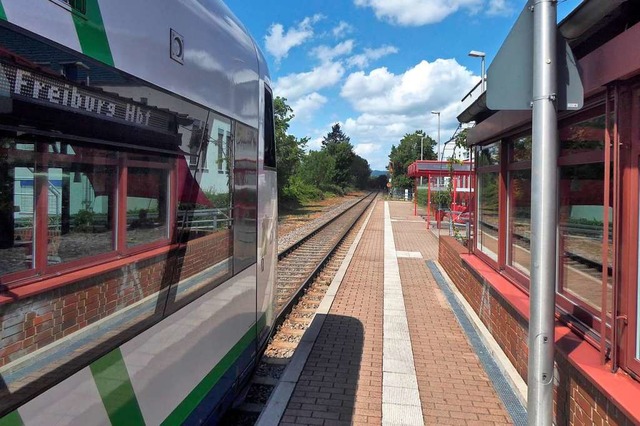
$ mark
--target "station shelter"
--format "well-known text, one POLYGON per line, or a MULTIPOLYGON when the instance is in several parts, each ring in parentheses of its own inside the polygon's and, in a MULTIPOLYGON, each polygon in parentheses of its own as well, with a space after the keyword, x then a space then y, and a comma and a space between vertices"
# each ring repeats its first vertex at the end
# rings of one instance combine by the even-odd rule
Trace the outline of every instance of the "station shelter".
MULTIPOLYGON (((418 183, 422 178, 426 178, 427 186, 426 220, 428 229, 431 225, 432 215, 436 219, 438 226, 443 217, 448 213, 451 221, 459 222, 468 221, 473 189, 473 170, 471 161, 455 162, 432 160, 418 160, 408 166, 407 175, 414 180, 414 194, 417 194, 418 183), (432 207, 431 192, 449 192, 451 196, 451 205, 432 207)), ((417 196, 414 196, 414 215, 417 215, 417 196)))
MULTIPOLYGON (((555 424, 640 424, 640 299, 639 241, 640 181, 640 3, 632 1, 604 1, 586 0, 558 25, 559 32, 568 42, 576 58, 584 89, 584 107, 578 111, 558 111, 558 128, 557 241, 554 412, 555 424)), ((467 144, 473 149, 474 172, 473 232, 465 248, 453 238, 440 238, 439 258, 442 265, 502 348, 522 378, 527 381, 531 223, 531 212, 537 208, 531 197, 531 184, 537 173, 532 168, 532 111, 492 111, 487 108, 485 91, 457 117, 461 123, 476 123, 468 132, 467 144)))

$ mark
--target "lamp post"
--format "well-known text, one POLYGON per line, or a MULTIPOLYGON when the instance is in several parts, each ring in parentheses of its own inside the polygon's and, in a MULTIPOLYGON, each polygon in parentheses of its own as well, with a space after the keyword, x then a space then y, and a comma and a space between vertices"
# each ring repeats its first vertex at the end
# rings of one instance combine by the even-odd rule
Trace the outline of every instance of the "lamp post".
MULTIPOLYGON (((437 141, 438 151, 437 156, 438 154, 437 160, 440 161, 441 161, 440 154, 440 116, 441 112, 439 111, 431 111, 431 114, 436 114, 438 117, 438 136, 437 141)), ((437 180, 439 184, 440 182, 440 177, 437 180)))
MULTIPOLYGON (((423 146, 424 136, 421 136, 421 144, 420 159, 422 162, 423 158, 423 146)), ((424 177, 420 176, 420 185, 422 188, 423 184, 423 178, 424 177)))
POLYGON ((431 111, 431 114, 434 114, 438 116, 438 137, 437 141, 438 149, 438 160, 440 160, 440 116, 441 112, 439 111, 431 111))
POLYGON ((473 57, 477 57, 481 58, 481 91, 484 92, 485 90, 485 60, 486 54, 483 52, 473 50, 469 52, 468 56, 473 57))

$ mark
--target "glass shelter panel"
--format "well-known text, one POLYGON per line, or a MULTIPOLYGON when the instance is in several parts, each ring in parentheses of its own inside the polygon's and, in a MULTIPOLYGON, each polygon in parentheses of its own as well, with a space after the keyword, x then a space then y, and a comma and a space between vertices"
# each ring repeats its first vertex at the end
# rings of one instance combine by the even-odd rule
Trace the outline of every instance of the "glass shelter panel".
POLYGON ((530 251, 531 231, 531 170, 517 170, 509 172, 509 194, 508 217, 509 222, 508 237, 508 264, 524 274, 528 276, 530 272, 530 267, 531 255, 530 251))
POLYGON ((593 151, 603 151, 605 143, 604 138, 604 133, 606 122, 605 115, 600 115, 593 118, 563 127, 559 129, 560 145, 560 156, 568 156, 593 151))
POLYGON ((602 269, 606 268, 610 287, 612 275, 612 244, 611 235, 613 212, 609 204, 604 204, 604 162, 560 167, 559 210, 559 222, 561 273, 561 293, 576 301, 584 303, 596 310, 601 309, 602 287, 602 269), (604 224, 603 222, 605 209, 609 209, 608 236, 603 235, 604 224), (607 244, 609 252, 607 265, 603 265, 602 243, 607 244))
POLYGON ((479 173, 477 177, 478 179, 478 204, 477 221, 478 225, 477 236, 477 248, 494 260, 498 261, 498 238, 499 216, 499 174, 494 172, 489 173, 479 173))

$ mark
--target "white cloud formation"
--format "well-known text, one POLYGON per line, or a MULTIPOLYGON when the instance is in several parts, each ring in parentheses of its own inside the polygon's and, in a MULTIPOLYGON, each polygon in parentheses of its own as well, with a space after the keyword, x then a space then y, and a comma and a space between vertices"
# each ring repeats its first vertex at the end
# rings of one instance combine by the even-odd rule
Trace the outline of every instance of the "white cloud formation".
POLYGON ((345 36, 353 31, 353 26, 344 21, 340 21, 338 25, 332 29, 332 33, 334 37, 339 38, 341 38, 345 36))
POLYGON ((348 58, 347 63, 350 66, 360 68, 365 68, 369 66, 370 62, 381 58, 390 54, 393 54, 398 52, 397 48, 393 46, 383 46, 376 49, 365 48, 363 53, 348 58))
POLYGON ((295 101, 304 96, 324 88, 333 86, 341 80, 345 72, 343 65, 337 62, 333 63, 324 63, 308 72, 287 75, 276 80, 274 90, 275 95, 287 98, 291 102, 295 101))
POLYGON ((477 82, 477 77, 453 59, 439 59, 432 62, 423 61, 401 74, 396 75, 385 68, 378 68, 367 74, 361 71, 355 72, 348 76, 341 90, 341 96, 347 100, 359 114, 344 121, 343 129, 356 146, 362 146, 357 153, 365 158, 370 162, 372 169, 383 170, 387 163, 391 145, 397 145, 404 135, 420 129, 426 131, 433 139, 437 139, 438 117, 429 112, 436 110, 441 112, 441 142, 443 143, 452 135, 458 124, 456 117, 462 110, 461 98, 477 82))
POLYGON ((268 33, 265 37, 265 46, 267 51, 279 62, 282 58, 286 57, 291 49, 302 44, 314 36, 313 25, 324 18, 324 15, 317 14, 311 17, 307 17, 294 28, 289 28, 285 33, 283 25, 279 23, 272 24, 268 31, 268 33))
POLYGON ((512 6, 508 4, 508 0, 490 0, 488 7, 487 14, 492 16, 505 15, 510 15, 514 10, 512 6))
POLYGON ((385 20, 397 25, 406 26, 416 26, 436 23, 440 22, 450 15, 462 9, 466 9, 471 13, 477 13, 482 5, 484 0, 392 0, 354 0, 355 5, 363 7, 371 7, 374 11, 378 19, 385 20))
POLYGON ((362 144, 357 144, 354 148, 354 152, 358 155, 364 158, 367 155, 375 152, 380 149, 380 145, 373 143, 360 143, 362 144))
POLYGON ((323 63, 334 61, 333 60, 337 57, 343 56, 351 53, 355 44, 353 40, 347 40, 340 43, 333 47, 330 47, 325 45, 321 45, 311 50, 310 54, 316 57, 323 63))
POLYGON ((344 84, 341 91, 341 96, 348 100, 357 111, 372 113, 392 113, 411 114, 423 111, 426 103, 436 110, 440 109, 451 101, 452 94, 459 96, 458 103, 468 88, 473 87, 474 80, 471 72, 459 64, 453 59, 438 59, 432 62, 423 61, 399 76, 389 72, 387 68, 379 68, 372 71, 367 75, 361 71, 350 74, 344 84))
POLYGON ((312 93, 302 97, 291 103, 291 107, 293 110, 295 115, 294 120, 306 122, 310 121, 314 113, 321 108, 327 103, 328 99, 316 92, 312 93))

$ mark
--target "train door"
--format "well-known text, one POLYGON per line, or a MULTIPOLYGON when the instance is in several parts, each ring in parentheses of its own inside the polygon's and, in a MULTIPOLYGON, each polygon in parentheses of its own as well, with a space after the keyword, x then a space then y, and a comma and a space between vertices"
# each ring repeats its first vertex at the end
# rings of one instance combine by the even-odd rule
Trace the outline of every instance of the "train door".
POLYGON ((274 128, 273 97, 269 87, 265 84, 261 94, 263 104, 261 125, 261 142, 259 156, 258 224, 258 275, 256 309, 257 335, 259 345, 265 344, 270 333, 274 315, 274 305, 277 258, 277 192, 276 169, 276 152, 274 128))

